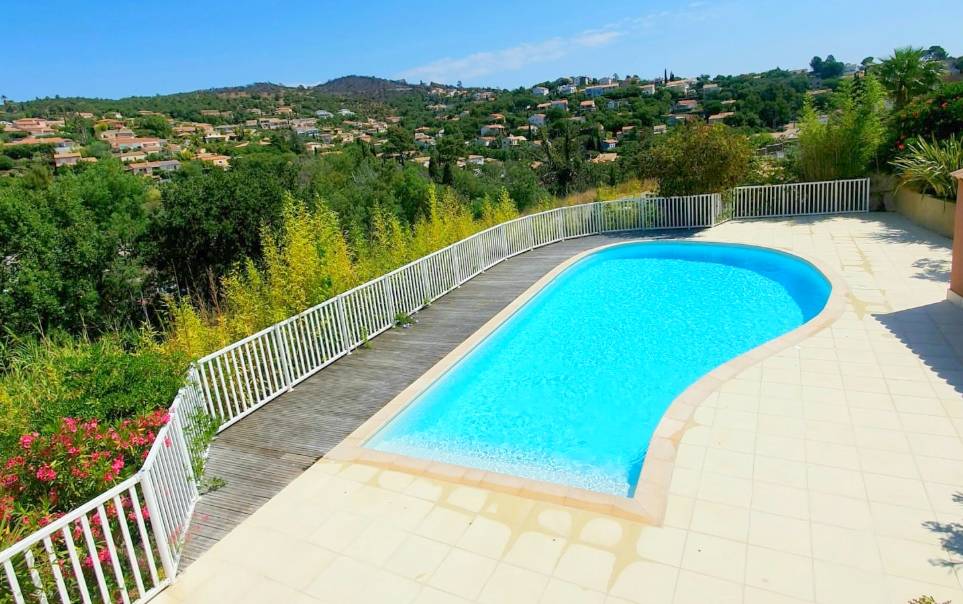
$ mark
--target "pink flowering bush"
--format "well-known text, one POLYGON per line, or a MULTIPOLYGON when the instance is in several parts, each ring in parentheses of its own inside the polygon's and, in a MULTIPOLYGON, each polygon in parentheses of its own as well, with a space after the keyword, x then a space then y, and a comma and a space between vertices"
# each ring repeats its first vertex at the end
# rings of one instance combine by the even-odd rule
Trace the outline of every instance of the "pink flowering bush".
POLYGON ((166 410, 159 410, 105 425, 95 419, 81 420, 70 417, 62 418, 60 428, 49 434, 34 432, 21 435, 15 449, 0 464, 0 546, 5 546, 54 520, 64 513, 86 502, 138 470, 160 430, 170 419, 166 410))

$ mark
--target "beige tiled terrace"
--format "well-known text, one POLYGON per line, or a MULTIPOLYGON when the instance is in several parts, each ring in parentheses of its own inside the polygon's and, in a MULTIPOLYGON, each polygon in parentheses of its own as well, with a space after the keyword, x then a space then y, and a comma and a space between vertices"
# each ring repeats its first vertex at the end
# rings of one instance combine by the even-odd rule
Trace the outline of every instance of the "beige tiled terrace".
POLYGON ((523 497, 507 488, 497 492, 372 466, 321 460, 196 561, 155 602, 216 602, 559 603, 901 603, 923 594, 963 603, 957 564, 963 562, 962 504, 955 499, 963 486, 963 310, 944 302, 949 266, 949 242, 891 215, 872 215, 729 223, 695 236, 700 239, 765 245, 815 258, 837 272, 849 286, 845 312, 832 326, 736 375, 700 404, 690 425, 680 435, 664 523, 656 526, 523 497))

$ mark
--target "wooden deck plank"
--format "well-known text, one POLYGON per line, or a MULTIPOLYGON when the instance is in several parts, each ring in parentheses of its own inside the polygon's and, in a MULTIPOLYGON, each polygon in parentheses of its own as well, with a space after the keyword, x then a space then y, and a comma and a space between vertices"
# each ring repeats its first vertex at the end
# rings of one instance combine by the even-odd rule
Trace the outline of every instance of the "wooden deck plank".
POLYGON ((208 465, 209 475, 222 477, 227 484, 199 500, 182 556, 183 569, 322 456, 552 268, 578 252, 636 236, 623 233, 568 240, 528 252, 501 263, 439 299, 415 315, 417 322, 409 328, 390 330, 372 339, 370 348, 359 349, 343 357, 220 434, 212 444, 208 465))

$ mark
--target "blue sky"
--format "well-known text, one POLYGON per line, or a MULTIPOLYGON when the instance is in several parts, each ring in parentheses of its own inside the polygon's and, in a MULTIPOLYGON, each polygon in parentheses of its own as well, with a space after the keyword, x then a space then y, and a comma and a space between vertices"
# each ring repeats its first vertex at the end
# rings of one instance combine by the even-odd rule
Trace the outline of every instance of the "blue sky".
POLYGON ((660 74, 664 66, 681 75, 744 73, 776 67, 803 68, 814 54, 857 63, 866 55, 885 56, 896 46, 941 44, 953 55, 963 54, 963 3, 958 0, 816 0, 785 2, 778 0, 591 1, 555 0, 548 2, 486 0, 469 2, 411 0, 389 3, 372 0, 272 2, 268 0, 130 2, 31 0, 11 0, 0 7, 6 53, 0 64, 0 94, 19 100, 51 95, 115 97, 158 94, 263 81, 312 85, 347 73, 511 88, 563 75, 660 74))

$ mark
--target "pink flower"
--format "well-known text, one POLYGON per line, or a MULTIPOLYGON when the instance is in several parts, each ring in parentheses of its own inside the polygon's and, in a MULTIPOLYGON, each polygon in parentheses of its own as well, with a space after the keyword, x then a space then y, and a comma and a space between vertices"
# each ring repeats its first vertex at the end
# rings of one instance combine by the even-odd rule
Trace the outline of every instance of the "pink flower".
POLYGON ((73 418, 69 417, 64 417, 62 421, 63 421, 64 426, 70 433, 76 432, 77 428, 77 420, 73 418))
POLYGON ((22 466, 25 462, 24 457, 20 456, 16 456, 9 459, 6 464, 6 468, 9 469, 16 467, 22 466))
POLYGON ((37 479, 42 481, 47 482, 53 481, 57 477, 57 473, 49 465, 45 464, 37 469, 36 475, 37 479))
POLYGON ((111 465, 112 470, 116 473, 119 473, 123 468, 125 464, 124 460, 122 456, 117 456, 113 461, 111 465))
POLYGON ((171 438, 167 435, 164 440, 164 445, 166 448, 170 448, 172 444, 171 438))
POLYGON ((28 434, 22 435, 19 441, 22 448, 26 450, 29 450, 32 444, 40 435, 36 432, 28 434))

